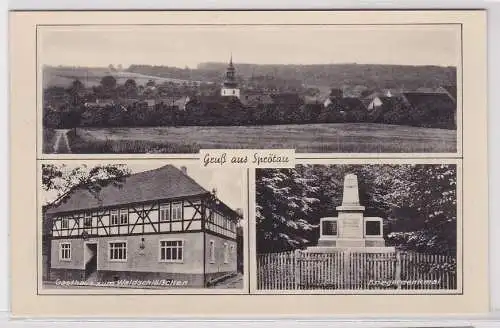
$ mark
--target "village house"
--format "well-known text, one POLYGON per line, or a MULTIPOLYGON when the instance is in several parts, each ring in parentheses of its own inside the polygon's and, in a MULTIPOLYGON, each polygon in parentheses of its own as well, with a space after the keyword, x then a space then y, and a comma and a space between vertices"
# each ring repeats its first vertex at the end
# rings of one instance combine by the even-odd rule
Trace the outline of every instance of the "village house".
POLYGON ((456 128, 457 118, 457 107, 455 102, 447 93, 431 92, 406 92, 402 94, 404 100, 410 107, 412 111, 420 111, 425 112, 428 119, 435 123, 438 123, 444 126, 452 125, 456 128))
POLYGON ((109 98, 97 98, 96 97, 95 102, 85 102, 84 105, 87 108, 102 108, 107 106, 111 106, 115 104, 115 102, 113 99, 109 98))
POLYGON ((447 94, 456 104, 457 98, 457 89, 456 85, 446 85, 438 88, 438 92, 444 93, 447 94))
POLYGON ((198 95, 188 98, 184 105, 185 110, 191 111, 194 110, 198 110, 202 108, 217 108, 220 106, 234 106, 238 107, 242 105, 240 99, 234 96, 223 96, 219 94, 212 95, 208 95, 206 96, 198 95))
POLYGON ((323 103, 324 107, 326 108, 336 100, 339 99, 343 98, 343 91, 340 89, 331 89, 330 93, 329 94, 326 98, 323 103))
POLYGON ((375 120, 383 115, 388 112, 392 111, 396 109, 398 105, 402 105, 405 104, 405 99, 400 96, 393 96, 389 97, 385 96, 376 97, 369 105, 368 103, 367 107, 368 117, 375 120))
POLYGON ((270 96, 274 105, 283 105, 300 106, 304 104, 304 100, 296 93, 288 92, 290 93, 282 93, 270 94, 270 96))
POLYGON ((237 273, 237 226, 242 214, 230 208, 216 197, 215 193, 207 191, 189 176, 185 167, 179 169, 169 164, 159 168, 130 175, 120 185, 110 184, 102 188, 97 195, 91 194, 87 189, 77 188, 66 201, 45 211, 45 220, 50 220, 51 228, 49 260, 51 280, 117 281, 122 279, 188 281, 187 287, 204 287, 237 273))
POLYGON ((269 94, 264 93, 260 91, 252 90, 246 90, 241 92, 240 96, 240 100, 243 105, 247 107, 256 107, 259 105, 266 105, 273 104, 273 100, 269 94))

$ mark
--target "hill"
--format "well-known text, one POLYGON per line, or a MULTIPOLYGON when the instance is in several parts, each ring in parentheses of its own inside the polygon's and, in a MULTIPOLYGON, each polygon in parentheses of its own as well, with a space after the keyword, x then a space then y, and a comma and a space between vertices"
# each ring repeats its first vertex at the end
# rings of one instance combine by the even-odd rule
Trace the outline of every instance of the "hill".
POLYGON ((123 84, 128 79, 134 79, 138 85, 145 85, 149 80, 153 80, 158 84, 169 81, 179 83, 190 82, 190 80, 182 79, 178 79, 174 77, 162 76, 143 74, 139 72, 123 71, 111 71, 107 68, 99 67, 91 67, 43 66, 43 79, 42 83, 44 88, 57 86, 58 87, 68 87, 76 79, 78 79, 88 87, 100 85, 99 84, 102 78, 107 75, 113 75, 119 84, 123 84))
MULTIPOLYGON (((236 63, 235 67, 238 74, 245 78, 249 78, 253 76, 273 76, 288 80, 299 80, 308 85, 315 85, 335 87, 341 88, 346 85, 363 85, 369 88, 403 88, 411 90, 415 90, 422 87, 434 88, 449 84, 456 84, 456 67, 425 66, 386 65, 350 63, 346 64, 291 65, 270 65, 240 64, 236 63)), ((197 70, 202 71, 210 71, 223 72, 228 64, 207 62, 198 65, 197 70)))
MULTIPOLYGON (((456 67, 387 65, 363 64, 329 64, 307 65, 275 65, 235 64, 237 74, 240 79, 253 79, 257 81, 268 78, 278 80, 280 84, 295 84, 299 82, 307 86, 341 88, 345 86, 363 86, 370 89, 385 88, 403 88, 407 90, 415 90, 419 88, 436 88, 443 85, 456 84, 456 67)), ((228 63, 214 63, 209 62, 200 64, 195 69, 164 66, 142 65, 132 65, 124 71, 111 71, 107 68, 95 67, 57 67, 45 66, 43 72, 43 86, 68 86, 76 77, 89 86, 98 84, 101 78, 105 75, 111 74, 121 83, 130 78, 136 79, 137 84, 143 84, 152 79, 159 83, 167 81, 182 83, 191 81, 216 82, 221 82, 228 63)))

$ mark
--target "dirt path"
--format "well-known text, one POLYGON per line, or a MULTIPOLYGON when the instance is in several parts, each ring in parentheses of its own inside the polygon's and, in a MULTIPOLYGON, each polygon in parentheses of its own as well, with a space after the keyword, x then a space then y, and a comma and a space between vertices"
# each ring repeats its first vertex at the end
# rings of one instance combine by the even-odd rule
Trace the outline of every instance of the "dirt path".
POLYGON ((69 141, 67 135, 68 131, 70 131, 66 129, 64 130, 60 129, 62 130, 56 130, 56 133, 54 147, 54 153, 71 153, 71 150, 69 145, 69 141))

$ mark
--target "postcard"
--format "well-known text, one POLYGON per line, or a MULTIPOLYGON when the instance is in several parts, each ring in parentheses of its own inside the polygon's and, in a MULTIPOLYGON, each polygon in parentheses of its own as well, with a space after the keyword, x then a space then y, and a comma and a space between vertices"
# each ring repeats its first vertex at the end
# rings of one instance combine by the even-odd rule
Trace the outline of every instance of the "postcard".
POLYGON ((486 14, 483 10, 317 11, 249 11, 18 11, 10 13, 11 129, 11 268, 12 314, 16 317, 102 317, 235 318, 427 315, 488 312, 488 204, 486 70, 486 14))

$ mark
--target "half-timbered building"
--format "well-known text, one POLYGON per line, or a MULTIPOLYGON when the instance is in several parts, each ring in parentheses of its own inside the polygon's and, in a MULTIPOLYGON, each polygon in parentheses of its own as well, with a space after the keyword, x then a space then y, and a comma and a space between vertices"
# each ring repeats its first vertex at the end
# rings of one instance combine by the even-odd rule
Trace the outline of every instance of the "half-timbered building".
POLYGON ((157 169, 130 175, 121 184, 110 184, 103 187, 96 196, 83 188, 75 190, 65 202, 46 211, 47 219, 52 221, 50 264, 50 279, 99 281, 103 282, 125 280, 149 280, 158 279, 175 282, 180 281, 190 287, 202 287, 237 273, 237 225, 241 215, 229 207, 187 175, 185 167, 178 169, 170 164, 157 169))

